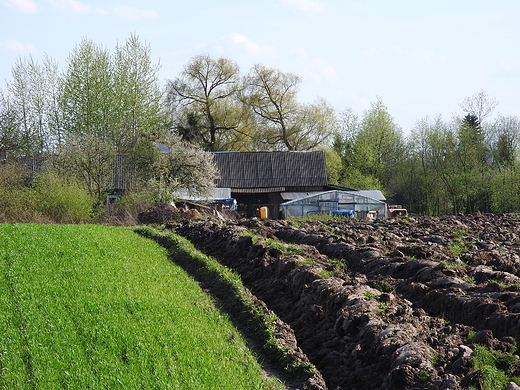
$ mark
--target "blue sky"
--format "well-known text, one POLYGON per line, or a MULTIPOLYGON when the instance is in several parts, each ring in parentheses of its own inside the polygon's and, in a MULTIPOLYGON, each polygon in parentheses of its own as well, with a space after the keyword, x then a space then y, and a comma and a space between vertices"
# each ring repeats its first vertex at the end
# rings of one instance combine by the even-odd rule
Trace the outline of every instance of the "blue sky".
POLYGON ((67 57, 84 36, 111 49, 119 42, 123 43, 133 32, 150 45, 154 62, 161 62, 161 82, 175 78, 190 59, 197 54, 207 53, 213 57, 223 56, 235 60, 245 75, 255 62, 302 76, 299 99, 303 102, 313 102, 318 96, 327 99, 339 112, 349 108, 360 115, 379 97, 406 135, 420 118, 441 114, 447 121, 454 114, 462 114, 458 103, 482 90, 500 102, 495 113, 520 116, 520 0, 299 0, 229 0, 223 1, 193 0, 182 1, 134 0, 105 1, 89 0, 0 0, 0 88, 4 89, 11 76, 11 68, 18 57, 32 56, 39 60, 45 53, 56 60, 65 70, 67 57))

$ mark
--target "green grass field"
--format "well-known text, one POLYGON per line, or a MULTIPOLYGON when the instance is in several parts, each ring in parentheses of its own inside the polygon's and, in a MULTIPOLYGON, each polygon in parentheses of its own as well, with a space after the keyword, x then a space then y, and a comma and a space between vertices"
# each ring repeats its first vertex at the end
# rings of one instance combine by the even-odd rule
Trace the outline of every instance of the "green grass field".
POLYGON ((157 244, 123 228, 94 225, 57 225, 12 224, 0 226, 0 389, 260 389, 281 388, 278 381, 265 378, 257 362, 234 327, 213 305, 211 300, 185 272, 169 260, 167 252, 157 244))

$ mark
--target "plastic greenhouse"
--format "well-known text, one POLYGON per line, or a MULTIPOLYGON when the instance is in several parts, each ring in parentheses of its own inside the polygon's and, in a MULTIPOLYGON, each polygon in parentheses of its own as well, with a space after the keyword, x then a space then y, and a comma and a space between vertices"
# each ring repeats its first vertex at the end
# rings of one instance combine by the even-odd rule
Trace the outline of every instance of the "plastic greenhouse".
POLYGON ((306 216, 320 214, 342 214, 356 217, 361 219, 372 218, 387 218, 387 207, 386 203, 381 201, 357 194, 355 191, 347 191, 333 190, 307 196, 280 204, 280 209, 285 218, 306 216))

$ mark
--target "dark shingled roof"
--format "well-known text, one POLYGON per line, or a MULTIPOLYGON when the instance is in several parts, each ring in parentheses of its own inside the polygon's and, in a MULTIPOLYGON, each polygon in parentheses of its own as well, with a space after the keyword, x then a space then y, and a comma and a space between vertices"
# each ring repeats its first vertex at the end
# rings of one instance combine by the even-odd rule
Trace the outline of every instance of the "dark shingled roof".
POLYGON ((289 152, 273 151, 269 152, 220 152, 214 153, 214 160, 220 172, 220 178, 216 182, 217 187, 237 189, 258 188, 323 186, 327 184, 325 156, 324 151, 312 151, 308 152, 294 151, 289 152))

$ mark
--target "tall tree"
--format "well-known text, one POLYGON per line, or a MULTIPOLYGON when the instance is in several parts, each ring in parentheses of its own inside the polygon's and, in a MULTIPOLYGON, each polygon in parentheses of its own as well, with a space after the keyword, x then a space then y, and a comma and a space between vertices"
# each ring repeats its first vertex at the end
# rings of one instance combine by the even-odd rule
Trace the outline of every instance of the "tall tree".
POLYGON ((119 141, 119 133, 116 128, 117 120, 117 107, 114 103, 116 99, 114 87, 113 69, 109 51, 105 48, 96 44, 91 40, 85 38, 74 49, 68 59, 68 67, 64 75, 63 88, 61 99, 61 109, 63 113, 63 125, 65 136, 77 139, 92 136, 105 140, 112 145, 119 141))
POLYGON ((491 211, 496 212, 520 212, 520 207, 517 199, 520 189, 520 167, 518 155, 520 144, 520 121, 518 117, 500 115, 492 125, 492 131, 491 144, 493 160, 491 189, 491 211))
POLYGON ((487 187, 488 161, 489 152, 485 138, 485 134, 480 121, 476 115, 468 114, 464 118, 460 123, 457 130, 457 149, 455 154, 458 171, 458 179, 460 211, 471 213, 488 209, 489 205, 488 201, 489 193, 487 187))
POLYGON ((181 130, 179 134, 189 137, 187 139, 197 142, 205 149, 209 151, 227 150, 239 136, 243 136, 240 127, 244 116, 244 112, 237 99, 241 87, 239 66, 233 61, 225 58, 212 59, 209 55, 198 55, 187 64, 179 77, 167 83, 167 101, 175 118, 176 128, 181 130), (182 130, 188 128, 189 132, 182 130))
POLYGON ((404 142, 402 130, 394 121, 383 102, 379 98, 372 104, 370 109, 365 111, 357 134, 354 142, 355 158, 356 163, 362 173, 367 175, 371 175, 379 180, 385 188, 389 188, 397 167, 404 157, 404 142))
MULTIPOLYGON (((339 114, 338 125, 333 138, 333 149, 339 157, 341 161, 341 167, 338 173, 338 184, 349 188, 362 189, 383 189, 381 182, 374 176, 366 173, 362 173, 359 159, 357 157, 357 151, 355 147, 356 138, 360 130, 361 122, 358 116, 350 109, 346 109, 339 114)), ((331 157, 329 160, 334 161, 331 157)))
POLYGON ((150 45, 141 43, 136 35, 131 35, 124 45, 117 45, 113 55, 113 87, 116 98, 114 102, 116 107, 119 148, 125 149, 133 147, 140 139, 155 139, 163 134, 165 127, 164 96, 159 84, 159 64, 152 63, 150 45))
POLYGON ((433 118, 425 117, 417 122, 409 137, 409 146, 410 154, 402 176, 401 196, 405 199, 405 203, 415 212, 424 213, 430 215, 441 215, 452 211, 453 199, 456 195, 455 178, 456 170, 453 164, 453 158, 456 148, 456 137, 451 128, 450 124, 443 121, 439 115, 433 118))
POLYGON ((59 89, 59 77, 57 64, 50 57, 45 56, 42 65, 31 57, 25 59, 19 58, 12 67, 12 79, 8 84, 8 88, 13 105, 16 111, 22 134, 25 140, 25 149, 24 154, 30 155, 52 150, 56 141, 55 136, 58 128, 57 103, 57 96, 59 89))
POLYGON ((502 167, 512 166, 516 160, 520 145, 520 121, 518 117, 510 116, 504 116, 500 115, 493 124, 491 132, 492 157, 494 166, 500 169, 502 167))
POLYGON ((244 100, 256 115, 260 139, 274 149, 297 150, 310 150, 327 143, 333 134, 336 123, 335 112, 325 99, 318 99, 314 104, 302 104, 297 101, 298 86, 301 81, 300 77, 291 73, 285 73, 257 63, 246 78, 246 84, 244 96, 244 100))
POLYGON ((149 46, 140 42, 137 36, 132 35, 123 46, 117 46, 113 53, 85 38, 75 49, 69 57, 69 65, 64 75, 63 86, 60 102, 65 141, 59 154, 67 157, 67 166, 82 170, 82 180, 88 184, 91 193, 101 201, 104 193, 113 188, 113 172, 107 169, 107 165, 113 168, 116 164, 123 165, 127 177, 132 179, 126 185, 131 187, 142 182, 150 172, 158 155, 155 143, 165 134, 166 123, 163 97, 158 80, 158 65, 152 63, 149 46), (77 155, 77 162, 71 161, 77 155))

